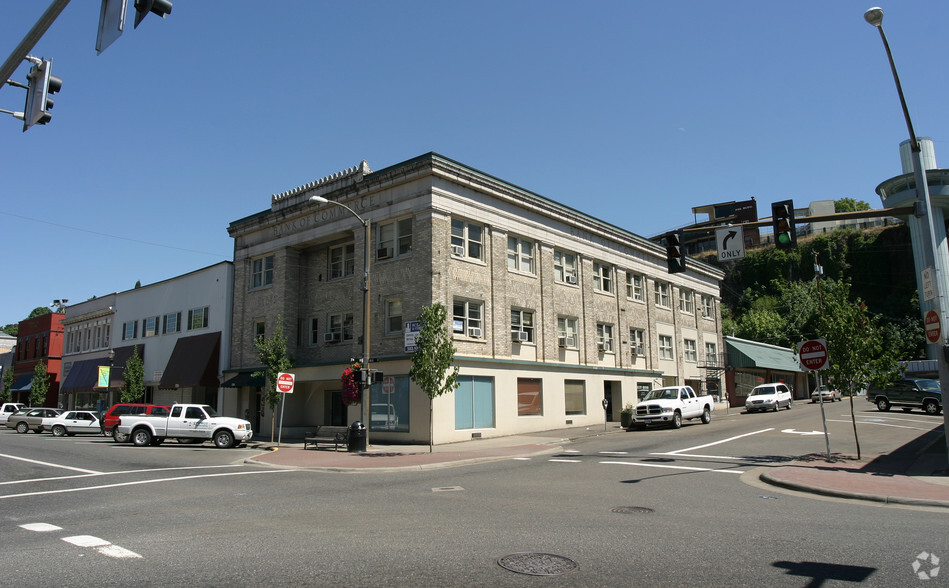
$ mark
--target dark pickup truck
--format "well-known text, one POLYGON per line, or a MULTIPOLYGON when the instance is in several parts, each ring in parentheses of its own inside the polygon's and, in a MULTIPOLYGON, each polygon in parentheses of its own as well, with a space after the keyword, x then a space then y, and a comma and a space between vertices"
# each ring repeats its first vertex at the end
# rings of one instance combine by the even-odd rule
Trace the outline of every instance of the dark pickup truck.
POLYGON ((897 381, 883 388, 870 387, 867 393, 867 400, 875 404, 880 411, 889 411, 892 406, 899 406, 905 411, 909 411, 915 408, 921 408, 926 414, 937 415, 942 409, 942 395, 939 381, 931 379, 906 378, 897 381))

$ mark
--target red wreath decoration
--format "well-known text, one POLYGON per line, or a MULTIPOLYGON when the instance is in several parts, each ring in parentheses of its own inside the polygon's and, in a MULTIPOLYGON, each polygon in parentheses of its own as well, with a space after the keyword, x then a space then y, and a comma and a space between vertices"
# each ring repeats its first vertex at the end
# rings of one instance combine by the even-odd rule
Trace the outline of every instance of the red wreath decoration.
POLYGON ((345 369, 342 373, 341 380, 343 401, 345 406, 352 406, 361 402, 361 396, 357 376, 361 366, 359 363, 355 363, 350 367, 345 369))

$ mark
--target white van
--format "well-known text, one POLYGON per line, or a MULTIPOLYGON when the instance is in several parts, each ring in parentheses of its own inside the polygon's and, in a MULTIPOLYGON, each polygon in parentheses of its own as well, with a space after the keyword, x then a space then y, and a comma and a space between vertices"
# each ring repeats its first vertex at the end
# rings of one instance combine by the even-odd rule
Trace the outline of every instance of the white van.
POLYGON ((752 390, 746 400, 745 407, 747 412, 768 410, 779 411, 783 405, 789 410, 792 405, 792 396, 789 387, 782 383, 771 383, 757 386, 752 390))

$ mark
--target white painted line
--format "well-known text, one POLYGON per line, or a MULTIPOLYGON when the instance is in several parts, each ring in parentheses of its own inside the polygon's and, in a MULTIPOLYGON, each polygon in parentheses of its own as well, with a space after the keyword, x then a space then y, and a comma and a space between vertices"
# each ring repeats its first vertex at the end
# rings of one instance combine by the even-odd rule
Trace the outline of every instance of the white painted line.
POLYGON ((142 558, 142 556, 136 553, 116 545, 109 545, 96 548, 96 549, 100 554, 117 559, 127 559, 142 558))
POLYGON ((581 463, 581 460, 565 459, 550 459, 547 461, 551 462, 570 463, 581 463))
POLYGON ((572 449, 568 449, 563 451, 565 453, 577 453, 581 452, 578 450, 572 449))
POLYGON ((77 479, 91 477, 155 472, 170 471, 205 469, 228 468, 242 467, 242 464, 229 464, 225 465, 201 466, 188 466, 178 467, 129 470, 109 472, 101 472, 71 476, 62 476, 0 482, 0 486, 18 484, 77 479))
POLYGON ((17 460, 29 463, 70 470, 90 474, 97 474, 102 473, 93 470, 89 470, 62 465, 19 457, 5 454, 0 454, 0 457, 4 457, 10 459, 17 460))
POLYGON ((765 429, 740 435, 714 442, 697 446, 686 448, 672 452, 656 453, 652 453, 652 455, 677 455, 682 453, 704 448, 725 443, 745 437, 775 430, 772 428, 765 429))
POLYGON ((513 460, 528 461, 532 459, 528 457, 516 457, 511 459, 513 460))
MULTIPOLYGON (((912 429, 913 430, 929 430, 932 428, 932 424, 928 425, 930 426, 918 427, 877 422, 873 421, 864 420, 862 421, 857 421, 861 424, 883 426, 888 427, 912 429)), ((845 423, 852 424, 852 421, 848 420, 843 420, 827 419, 828 422, 845 423)))
POLYGON ((628 452, 624 451, 601 451, 600 454, 619 455, 628 455, 628 452))
POLYGON ((111 545, 111 543, 100 538, 87 535, 80 535, 78 536, 65 537, 61 540, 80 547, 95 547, 111 545))
POLYGON ((746 472, 743 470, 731 470, 693 467, 643 463, 639 462, 622 462, 604 461, 600 464, 635 466, 659 468, 703 472, 709 472, 724 473, 741 474, 746 472))
POLYGON ((239 472, 215 474, 208 474, 193 476, 187 476, 149 480, 144 480, 106 485, 47 491, 32 492, 19 494, 0 496, 0 500, 13 498, 70 493, 138 485, 186 480, 203 478, 246 475, 290 472, 295 470, 279 470, 272 470, 246 471, 239 472))
POLYGON ((62 530, 62 528, 57 526, 45 523, 32 523, 28 524, 20 525, 20 527, 26 530, 34 531, 39 532, 46 532, 62 530))

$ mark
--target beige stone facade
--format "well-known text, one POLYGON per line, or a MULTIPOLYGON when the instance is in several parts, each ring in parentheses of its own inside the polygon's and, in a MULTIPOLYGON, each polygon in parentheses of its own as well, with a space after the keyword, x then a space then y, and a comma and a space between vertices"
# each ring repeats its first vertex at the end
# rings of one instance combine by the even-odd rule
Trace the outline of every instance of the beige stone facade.
MULTIPOLYGON (((406 350, 405 323, 416 319, 422 307, 439 301, 449 309, 461 384, 457 391, 434 400, 434 444, 580 425, 603 426, 605 416, 616 421, 624 404, 637 402, 639 392, 667 383, 686 383, 705 390, 712 357, 723 352, 719 291, 722 272, 691 260, 686 273, 667 274, 664 249, 641 237, 446 158, 432 153, 374 172, 363 164, 271 198, 270 209, 232 223, 228 229, 235 241, 235 283, 230 372, 248 372, 259 365, 253 342, 257 334, 271 335, 279 316, 295 363, 296 387, 284 406, 284 432, 298 432, 316 424, 346 424, 361 418, 361 406, 342 407, 340 375, 352 358, 362 358, 364 227, 353 213, 370 223, 370 357, 387 378, 372 388, 370 438, 419 443, 429 441, 429 400, 408 378, 410 352, 406 350), (333 202, 321 205, 308 200, 316 194, 333 202), (601 403, 606 397, 610 402, 608 416, 601 403)), ((260 421, 259 431, 269 431, 269 412, 260 421)))

